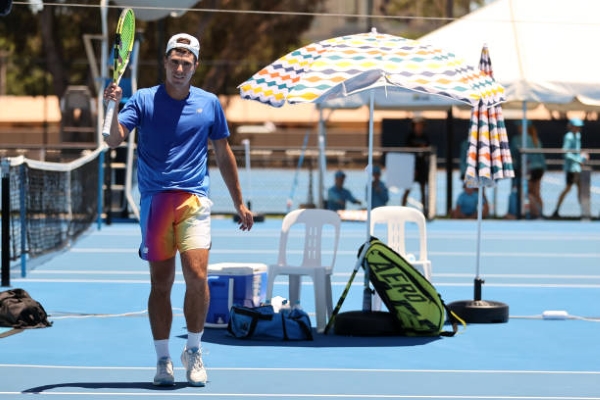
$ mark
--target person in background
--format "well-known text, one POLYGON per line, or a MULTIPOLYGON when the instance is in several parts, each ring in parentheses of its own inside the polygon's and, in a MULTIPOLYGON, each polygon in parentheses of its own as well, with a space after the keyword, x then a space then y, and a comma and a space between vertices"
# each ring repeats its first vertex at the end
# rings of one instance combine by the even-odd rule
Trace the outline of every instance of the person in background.
MULTIPOLYGON (((509 196, 508 203, 508 209, 507 213, 504 218, 511 220, 517 219, 519 214, 518 205, 519 204, 518 197, 518 190, 516 180, 513 180, 513 185, 509 196)), ((529 215, 531 219, 543 218, 543 216, 540 208, 536 201, 535 201, 531 192, 531 181, 528 181, 528 193, 530 206, 529 211, 529 215)))
MULTIPOLYGON (((193 386, 205 386, 208 380, 202 359, 201 342, 210 300, 208 281, 208 262, 211 245, 211 201, 208 196, 210 183, 208 172, 209 139, 212 144, 215 159, 239 217, 239 228, 248 232, 253 226, 253 214, 246 206, 243 200, 235 158, 228 142, 229 130, 222 107, 217 96, 191 85, 191 80, 199 65, 200 44, 197 38, 182 32, 169 38, 163 58, 166 79, 163 84, 138 90, 127 102, 122 110, 114 115, 109 136, 104 139, 110 148, 117 148, 134 128, 138 133, 138 182, 140 193, 140 225, 142 238, 138 254, 149 263, 150 291, 148 302, 148 313, 157 359, 157 367, 153 384, 159 386, 175 385, 173 364, 170 356, 169 341, 173 317, 171 294, 176 275, 176 256, 179 252, 185 288, 183 308, 187 331, 186 344, 181 355, 188 383, 193 386)), ((113 82, 105 89, 104 100, 119 103, 123 95, 122 89, 113 82)))
POLYGON ((383 181, 381 181, 381 170, 379 166, 374 166, 372 172, 372 183, 371 206, 372 209, 377 207, 384 206, 388 203, 389 199, 389 192, 387 187, 383 181))
MULTIPOLYGON (((461 219, 477 219, 478 192, 478 188, 473 188, 463 185, 463 190, 458 197, 457 200, 455 209, 453 209, 451 214, 452 218, 461 219)), ((487 218, 489 214, 489 209, 487 201, 483 196, 483 201, 482 218, 487 218)))
MULTIPOLYGON (((544 154, 540 151, 537 152, 527 153, 527 171, 528 196, 530 207, 530 217, 537 218, 542 216, 543 206, 543 200, 541 194, 541 181, 547 167, 544 154)), ((522 129, 523 125, 521 121, 516 122, 518 133, 512 139, 510 143, 511 154, 515 171, 515 185, 518 185, 521 180, 521 160, 522 156, 521 149, 523 144, 522 129)), ((525 123, 527 131, 527 135, 525 139, 525 149, 541 150, 543 147, 541 140, 539 139, 537 129, 528 119, 525 123)))
POLYGON ((567 151, 564 155, 564 162, 563 169, 565 173, 566 183, 565 187, 559 196, 556 208, 552 215, 552 218, 560 218, 559 211, 562 203, 574 184, 577 186, 578 196, 578 200, 580 203, 580 177, 583 163, 587 162, 587 154, 581 152, 581 130, 585 123, 580 119, 574 118, 569 121, 568 126, 568 131, 564 136, 562 150, 567 151))
MULTIPOLYGON (((427 215, 427 200, 426 193, 429 170, 429 154, 422 152, 417 152, 415 155, 414 181, 419 184, 421 197, 421 202, 423 205, 424 214, 427 215)), ((421 117, 416 117, 412 119, 410 131, 406 141, 406 147, 421 148, 425 148, 430 146, 430 141, 425 132, 425 120, 421 117)), ((401 205, 406 206, 410 192, 410 188, 405 190, 401 205)))
POLYGON ((344 184, 346 176, 343 171, 340 170, 335 173, 335 182, 333 186, 328 189, 327 208, 334 211, 342 210, 346 210, 346 202, 350 202, 354 204, 362 204, 360 200, 356 199, 350 191, 344 187, 344 184))

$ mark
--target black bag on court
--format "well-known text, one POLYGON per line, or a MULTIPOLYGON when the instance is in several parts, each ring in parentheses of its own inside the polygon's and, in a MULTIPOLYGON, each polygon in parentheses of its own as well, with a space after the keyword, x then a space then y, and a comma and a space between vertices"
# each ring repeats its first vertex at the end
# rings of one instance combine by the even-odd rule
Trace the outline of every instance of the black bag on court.
POLYGON ((275 313, 272 305, 267 305, 256 307, 247 307, 235 305, 231 307, 227 330, 231 335, 237 338, 250 339, 264 339, 295 340, 313 340, 310 318, 306 312, 300 309, 293 309, 275 313))
POLYGON ((48 327, 52 325, 48 320, 48 316, 42 305, 31 297, 25 290, 18 288, 0 292, 0 326, 5 327, 9 327, 22 329, 27 328, 39 328, 48 327))

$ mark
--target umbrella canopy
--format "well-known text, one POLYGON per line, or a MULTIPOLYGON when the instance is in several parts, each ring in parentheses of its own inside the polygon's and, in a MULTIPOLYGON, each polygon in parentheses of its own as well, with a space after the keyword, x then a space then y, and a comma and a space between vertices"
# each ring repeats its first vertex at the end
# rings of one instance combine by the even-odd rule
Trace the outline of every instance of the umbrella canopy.
MULTIPOLYGON (((373 32, 338 37, 307 45, 284 56, 259 71, 239 86, 241 96, 277 107, 282 106, 286 101, 290 103, 323 102, 337 98, 344 97, 376 87, 400 87, 420 92, 436 94, 475 106, 481 101, 485 105, 490 106, 503 99, 504 89, 487 75, 457 58, 451 53, 435 47, 402 37, 373 32)), ((384 92, 384 96, 393 94, 384 92)))
MULTIPOLYGON (((470 187, 489 187, 494 186, 497 180, 514 177, 513 163, 509 147, 509 142, 501 106, 497 102, 491 107, 486 106, 482 101, 477 107, 472 110, 469 137, 469 145, 467 159, 467 167, 465 175, 465 183, 470 187)), ((488 48, 485 44, 481 52, 480 70, 493 80, 493 72, 488 48)))

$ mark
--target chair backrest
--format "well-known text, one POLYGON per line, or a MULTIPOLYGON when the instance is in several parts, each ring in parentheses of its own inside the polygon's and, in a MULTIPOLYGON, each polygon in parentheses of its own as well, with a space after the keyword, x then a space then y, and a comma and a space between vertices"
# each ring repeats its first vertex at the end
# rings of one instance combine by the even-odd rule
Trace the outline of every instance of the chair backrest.
POLYGON ((61 100, 61 106, 62 118, 61 122, 63 126, 95 126, 95 114, 93 101, 91 93, 86 86, 69 86, 61 100))
POLYGON ((387 239, 386 244, 400 254, 406 257, 406 242, 405 227, 406 223, 413 223, 417 225, 419 232, 419 255, 418 260, 424 261, 427 260, 427 246, 426 221, 423 213, 413 207, 397 206, 383 206, 372 209, 370 221, 370 231, 372 235, 375 231, 375 224, 383 224, 387 225, 387 239))
POLYGON ((291 229, 295 225, 300 224, 304 224, 304 246, 301 267, 320 267, 333 268, 335 261, 339 242, 341 219, 339 215, 334 211, 322 209, 299 209, 290 212, 283 218, 279 246, 278 265, 289 265, 287 251, 290 238, 289 234, 291 229), (329 250, 333 251, 330 265, 323 266, 322 261, 322 235, 324 226, 331 226, 334 232, 333 247, 329 250))

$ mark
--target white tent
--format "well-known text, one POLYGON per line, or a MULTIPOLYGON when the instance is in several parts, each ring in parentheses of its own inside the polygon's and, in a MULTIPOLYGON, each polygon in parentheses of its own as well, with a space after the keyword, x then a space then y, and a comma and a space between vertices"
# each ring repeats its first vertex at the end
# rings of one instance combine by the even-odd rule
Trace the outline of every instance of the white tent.
POLYGON ((494 69, 495 79, 505 87, 508 105, 512 102, 526 103, 564 104, 571 109, 577 109, 579 105, 600 106, 600 54, 594 43, 600 36, 600 1, 580 0, 497 0, 425 36, 419 40, 437 46, 451 48, 457 56, 464 58, 472 64, 477 64, 484 44, 488 45, 494 69))
MULTIPOLYGON (((504 86, 507 102, 502 107, 518 106, 523 109, 522 122, 524 132, 528 108, 541 104, 550 109, 567 111, 572 110, 600 110, 600 52, 596 50, 595 41, 600 35, 600 1, 582 0, 496 0, 488 5, 420 38, 420 41, 436 46, 452 48, 456 56, 477 63, 484 43, 488 46, 496 80, 504 86)), ((527 201, 526 161, 527 155, 523 152, 521 156, 521 180, 523 187, 521 194, 522 213, 526 208, 527 201)), ((524 135, 522 146, 526 147, 524 135)))

